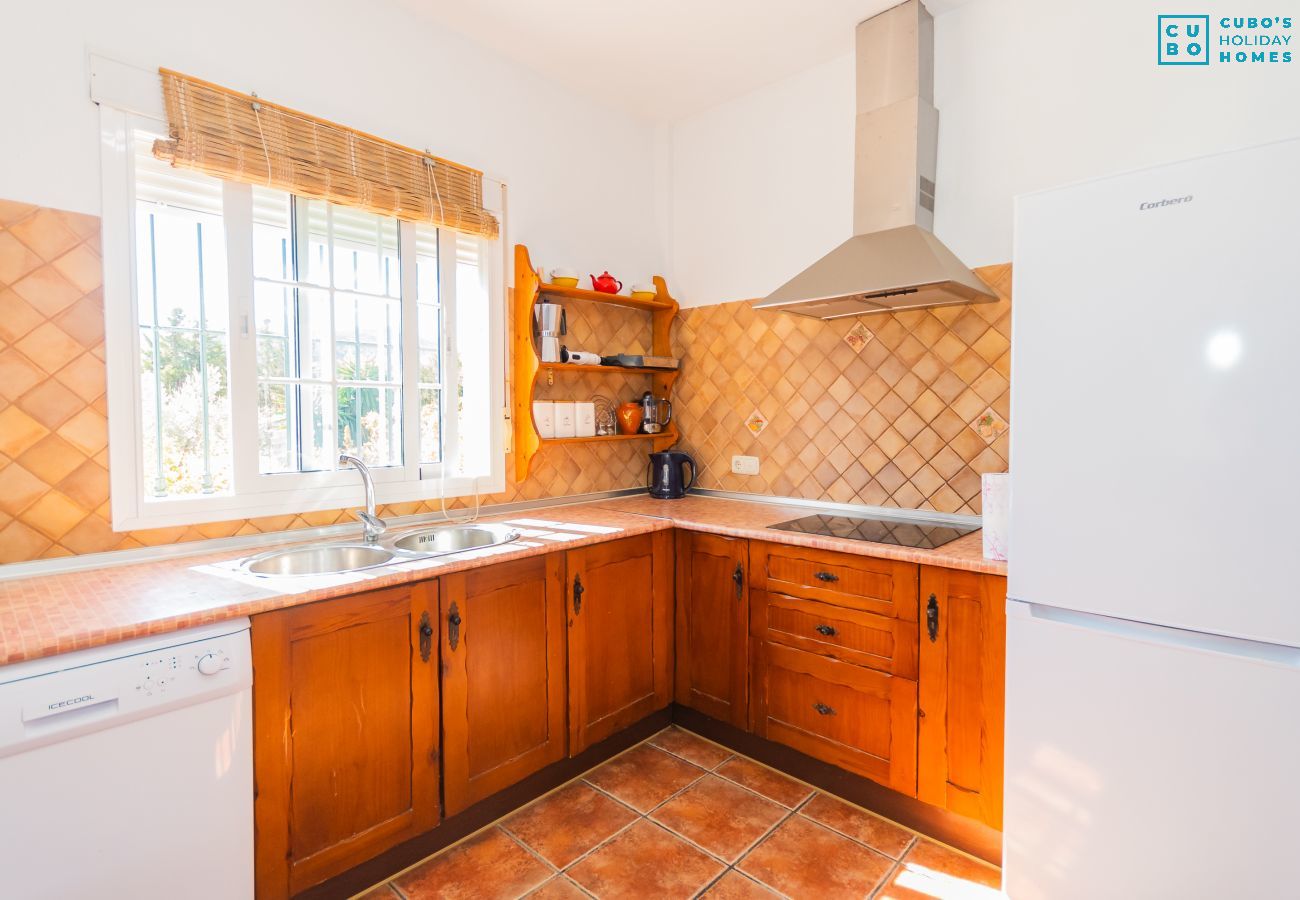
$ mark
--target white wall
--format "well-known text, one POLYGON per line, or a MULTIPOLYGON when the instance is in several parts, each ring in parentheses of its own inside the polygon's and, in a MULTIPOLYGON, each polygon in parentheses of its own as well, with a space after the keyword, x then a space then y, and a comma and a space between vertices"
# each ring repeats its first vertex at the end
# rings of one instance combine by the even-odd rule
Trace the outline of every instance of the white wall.
POLYGON ((100 213, 98 117, 88 95, 87 55, 90 51, 149 70, 164 66, 239 89, 480 168, 510 184, 509 239, 529 244, 536 264, 613 271, 627 283, 664 270, 663 227, 656 219, 654 128, 648 124, 566 92, 527 69, 507 61, 384 0, 237 0, 189 6, 161 0, 72 0, 60 3, 6 3, 3 16, 4 44, 0 68, 0 197, 93 214, 100 213))
MULTIPOLYGON (((974 0, 936 18, 936 106, 941 114, 936 233, 971 267, 1010 260, 1012 199, 1018 193, 1148 165, 1300 135, 1300 60, 1289 65, 1156 67, 1156 14, 1172 11, 1165 0, 1099 0, 1083 5, 1055 0, 974 0)), ((675 124, 673 138, 672 268, 679 291, 693 305, 763 296, 851 233, 853 77, 849 56, 675 124), (770 196, 770 176, 795 174, 797 189, 770 196)))
POLYGON ((852 166, 854 123, 853 57, 847 55, 672 125, 672 194, 670 226, 672 287, 684 307, 762 296, 849 236, 852 226, 852 166))

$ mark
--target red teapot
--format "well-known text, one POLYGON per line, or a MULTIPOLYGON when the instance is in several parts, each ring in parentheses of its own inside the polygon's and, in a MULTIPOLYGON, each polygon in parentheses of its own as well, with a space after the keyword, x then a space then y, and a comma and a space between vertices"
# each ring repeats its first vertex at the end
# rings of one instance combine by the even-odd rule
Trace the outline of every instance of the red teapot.
POLYGON ((607 270, 600 276, 589 275, 594 291, 615 294, 622 290, 622 282, 613 277, 607 270))

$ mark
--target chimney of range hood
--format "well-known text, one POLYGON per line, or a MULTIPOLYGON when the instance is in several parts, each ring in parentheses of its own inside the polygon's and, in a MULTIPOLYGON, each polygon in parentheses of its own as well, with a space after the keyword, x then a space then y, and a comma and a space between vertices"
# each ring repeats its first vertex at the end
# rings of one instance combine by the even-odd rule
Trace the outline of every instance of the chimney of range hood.
POLYGON ((858 24, 856 31, 856 118, 854 192, 854 236, 756 304, 754 308, 780 310, 824 319, 909 309, 995 301, 997 297, 932 234, 937 153, 938 114, 933 105, 933 19, 919 0, 909 0, 858 24))

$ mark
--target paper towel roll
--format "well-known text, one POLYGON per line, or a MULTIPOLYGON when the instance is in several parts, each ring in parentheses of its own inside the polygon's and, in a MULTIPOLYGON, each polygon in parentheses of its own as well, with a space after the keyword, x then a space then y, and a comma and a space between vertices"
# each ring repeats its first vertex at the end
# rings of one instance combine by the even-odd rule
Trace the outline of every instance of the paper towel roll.
POLYGON ((983 554, 986 559, 997 560, 1007 560, 1008 543, 1007 536, 1009 522, 1010 484, 1008 473, 987 473, 982 476, 981 483, 983 554))

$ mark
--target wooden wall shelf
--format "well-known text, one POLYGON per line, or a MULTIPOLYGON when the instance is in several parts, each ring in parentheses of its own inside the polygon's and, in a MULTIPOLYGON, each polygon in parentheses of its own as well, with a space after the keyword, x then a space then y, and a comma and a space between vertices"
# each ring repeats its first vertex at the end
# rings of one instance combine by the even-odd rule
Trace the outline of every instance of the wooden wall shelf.
MULTIPOLYGON (((615 435, 573 438, 544 439, 538 434, 532 412, 532 405, 537 379, 544 370, 550 379, 553 374, 579 372, 650 376, 652 394, 669 399, 680 370, 594 366, 541 362, 533 333, 534 306, 542 295, 558 299, 600 303, 651 312, 651 355, 671 356, 670 331, 680 305, 671 297, 662 276, 653 276, 657 296, 651 302, 579 288, 567 288, 541 283, 525 245, 519 244, 515 248, 512 326, 514 450, 517 482, 527 478, 532 460, 544 444, 592 443, 640 440, 649 442, 651 451, 665 450, 677 443, 680 437, 675 420, 660 434, 615 435)), ((603 348, 612 352, 621 348, 603 348)))

